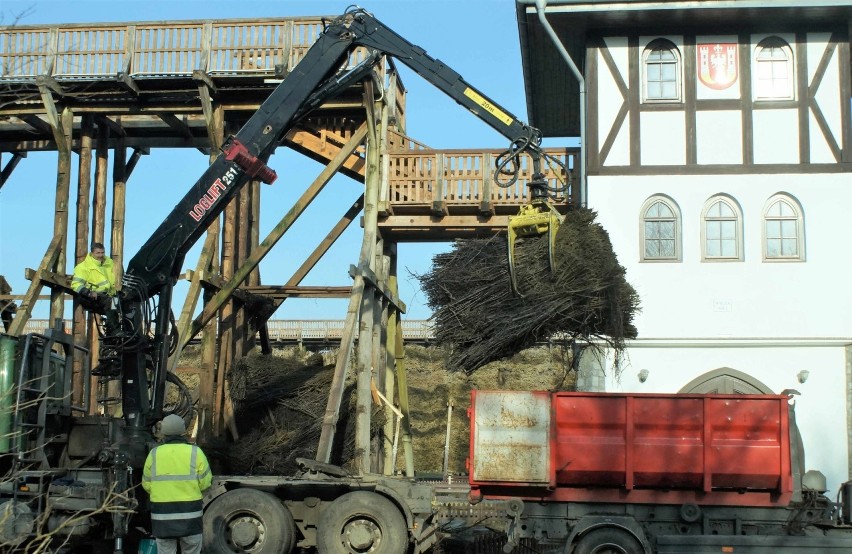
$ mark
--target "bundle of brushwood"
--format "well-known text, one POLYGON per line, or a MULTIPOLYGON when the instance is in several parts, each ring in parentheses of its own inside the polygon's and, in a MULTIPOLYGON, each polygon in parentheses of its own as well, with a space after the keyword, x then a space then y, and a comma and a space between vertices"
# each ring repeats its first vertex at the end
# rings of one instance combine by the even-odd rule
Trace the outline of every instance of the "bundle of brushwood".
POLYGON ((469 373, 489 362, 510 356, 537 343, 559 335, 570 340, 603 342, 618 354, 624 350, 624 339, 635 338, 637 332, 632 322, 639 308, 639 296, 625 278, 625 270, 618 262, 607 232, 595 221, 596 212, 578 208, 568 212, 556 235, 553 252, 554 268, 550 270, 547 235, 519 240, 515 247, 515 274, 520 296, 511 290, 505 237, 457 241, 450 252, 436 255, 430 272, 419 276, 433 314, 437 342, 451 348, 448 366, 469 373))
MULTIPOLYGON (((235 443, 209 445, 205 450, 220 472, 258 475, 291 474, 297 471, 296 458, 314 458, 322 428, 322 422, 334 373, 334 364, 323 364, 322 356, 297 350, 268 355, 252 354, 241 359, 228 374, 229 391, 234 405, 235 417, 241 436, 235 443)), ((344 401, 340 412, 331 462, 343 466, 351 462, 354 450, 353 434, 354 422, 354 380, 351 375, 344 390, 344 401)), ((377 414, 378 425, 384 423, 377 414)))

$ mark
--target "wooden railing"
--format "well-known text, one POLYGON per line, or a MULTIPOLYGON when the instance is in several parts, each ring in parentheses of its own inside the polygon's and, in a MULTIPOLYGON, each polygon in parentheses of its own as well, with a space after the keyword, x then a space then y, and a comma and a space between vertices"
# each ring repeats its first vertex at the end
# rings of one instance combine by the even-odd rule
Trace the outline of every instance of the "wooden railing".
MULTIPOLYGON (((142 22, 123 25, 107 24, 74 24, 45 27, 37 26, 0 26, 0 80, 9 81, 33 80, 39 76, 50 76, 57 80, 92 80, 108 78, 123 72, 133 78, 149 78, 191 76, 196 69, 212 76, 238 76, 242 75, 283 76, 299 62, 324 29, 319 17, 279 19, 155 22, 142 22)), ((350 65, 364 57, 364 49, 358 49, 350 56, 350 65)))
MULTIPOLYGON (((268 320, 267 325, 270 341, 275 342, 293 343, 310 342, 330 342, 339 341, 342 337, 345 320, 268 320)), ((431 320, 403 320, 402 327, 404 341, 420 342, 432 340, 434 336, 431 320)), ((24 333, 44 333, 50 326, 48 319, 31 319, 26 322, 24 333)), ((70 333, 70 321, 64 321, 65 331, 70 333)))
MULTIPOLYGON (((531 157, 522 155, 517 181, 506 188, 499 186, 494 177, 495 160, 503 152, 499 150, 446 150, 418 149, 410 147, 404 151, 397 150, 390 153, 390 168, 388 182, 387 200, 394 208, 443 202, 455 206, 467 204, 478 206, 485 202, 497 206, 502 204, 516 207, 528 200, 529 192, 527 185, 531 177, 532 169, 531 157)), ((555 189, 563 183, 574 183, 574 168, 578 167, 579 148, 544 149, 568 167, 568 176, 557 166, 544 165, 543 169, 549 185, 555 189)), ((570 187, 563 195, 557 195, 556 203, 572 201, 570 187)))

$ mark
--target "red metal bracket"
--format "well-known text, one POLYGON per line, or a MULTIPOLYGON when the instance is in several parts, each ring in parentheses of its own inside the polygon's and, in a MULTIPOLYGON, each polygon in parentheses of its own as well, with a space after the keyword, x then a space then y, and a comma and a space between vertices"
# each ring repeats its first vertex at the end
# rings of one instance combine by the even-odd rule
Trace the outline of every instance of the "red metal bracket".
POLYGON ((222 148, 226 160, 235 162, 246 174, 252 177, 257 177, 266 184, 270 184, 276 180, 277 176, 276 172, 255 156, 251 154, 245 146, 238 140, 232 137, 222 148))

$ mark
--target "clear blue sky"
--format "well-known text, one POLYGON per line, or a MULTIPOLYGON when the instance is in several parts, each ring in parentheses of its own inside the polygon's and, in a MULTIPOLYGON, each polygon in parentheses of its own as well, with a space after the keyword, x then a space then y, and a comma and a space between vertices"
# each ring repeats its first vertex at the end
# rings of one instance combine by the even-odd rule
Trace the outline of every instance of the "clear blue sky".
MULTIPOLYGON (((366 0, 360 5, 408 40, 426 49, 431 56, 438 58, 522 120, 527 120, 514 0, 366 0)), ((114 22, 339 15, 351 2, 289 0, 241 2, 214 0, 44 0, 28 1, 4 0, 0 5, 0 23, 30 25, 57 23, 114 22)), ((23 278, 24 267, 37 267, 53 235, 56 153, 34 153, 22 161, 0 192, 0 272, 12 285, 14 294, 23 294, 30 283, 23 278)), ((128 182, 125 260, 129 260, 207 166, 206 157, 195 150, 162 150, 143 157, 128 182)), ((405 67, 400 70, 407 90, 407 134, 435 148, 493 148, 507 146, 504 138, 405 67)), ((265 284, 283 284, 361 192, 361 187, 350 179, 338 175, 261 264, 261 278, 265 284)), ((275 184, 262 190, 261 236, 262 239, 323 168, 286 149, 279 149, 269 163, 280 175, 275 184)), ((409 274, 428 271, 433 253, 448 249, 448 244, 401 244, 399 248, 400 297, 409 309, 406 318, 420 319, 431 316, 417 281, 409 274)), ((361 241, 361 228, 355 223, 302 283, 306 285, 349 285, 348 266, 356 263, 361 241)), ((339 319, 345 316, 346 300, 288 300, 273 317, 284 319, 339 319)), ((72 198, 68 209, 73 223, 76 202, 75 193, 77 156, 72 157, 72 198)), ((198 247, 188 254, 184 269, 194 268, 198 247)), ((47 317, 47 303, 42 300, 32 317, 47 317)), ((67 271, 73 270, 73 242, 70 247, 67 271)), ((174 308, 178 312, 182 298, 177 298, 174 308)))

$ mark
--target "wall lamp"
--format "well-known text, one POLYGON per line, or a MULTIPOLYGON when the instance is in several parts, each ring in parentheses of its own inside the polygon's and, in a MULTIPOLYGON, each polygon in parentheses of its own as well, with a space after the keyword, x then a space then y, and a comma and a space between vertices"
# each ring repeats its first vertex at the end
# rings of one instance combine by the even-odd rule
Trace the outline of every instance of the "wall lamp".
POLYGON ((649 375, 649 370, 647 369, 641 369, 638 374, 638 378, 640 382, 641 383, 645 383, 649 375))
POLYGON ((797 379, 799 383, 804 384, 807 380, 810 374, 809 370, 800 370, 797 375, 797 379))

